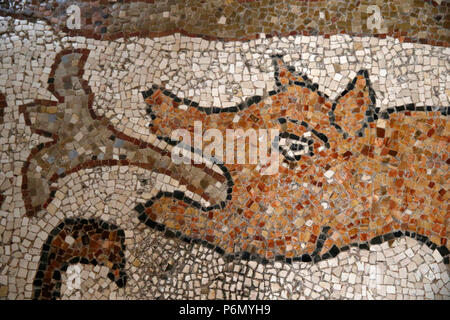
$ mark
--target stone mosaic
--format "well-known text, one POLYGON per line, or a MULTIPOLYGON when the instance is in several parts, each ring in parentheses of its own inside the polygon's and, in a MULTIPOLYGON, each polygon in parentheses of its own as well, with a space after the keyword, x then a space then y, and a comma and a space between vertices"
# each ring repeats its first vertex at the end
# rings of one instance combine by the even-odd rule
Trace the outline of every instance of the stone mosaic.
POLYGON ((122 270, 125 264, 124 253, 124 232, 116 227, 108 225, 108 223, 93 219, 88 220, 84 219, 67 219, 52 230, 49 237, 43 246, 41 258, 33 285, 35 290, 34 294, 34 298, 39 298, 46 299, 60 297, 61 279, 61 271, 66 271, 69 264, 83 263, 81 264, 105 265, 109 267, 110 271, 107 276, 116 283, 118 287, 123 287, 126 282, 126 278, 125 274, 122 270))
MULTIPOLYGON (((426 185, 426 180, 430 180, 428 188, 436 187, 435 181, 446 175, 447 154, 440 159, 416 144, 416 150, 409 148, 417 141, 423 141, 423 145, 442 152, 448 143, 448 137, 433 136, 435 132, 446 132, 447 106, 434 113, 431 106, 417 107, 413 104, 398 106, 379 112, 375 107, 375 94, 370 85, 367 71, 361 71, 333 103, 304 76, 293 74, 279 58, 274 58, 277 89, 268 93, 268 97, 254 96, 236 106, 219 109, 198 108, 198 104, 187 99, 182 100, 157 87, 144 93, 147 103, 152 106, 150 112, 154 118, 151 129, 155 134, 168 136, 177 128, 192 128, 192 121, 201 121, 205 126, 224 131, 234 127, 246 129, 255 126, 259 128, 280 126, 280 137, 300 141, 300 137, 311 137, 302 147, 304 154, 284 153, 285 167, 276 175, 264 176, 258 165, 226 165, 225 177, 229 174, 229 203, 212 203, 207 208, 193 201, 192 197, 182 192, 160 193, 155 199, 136 207, 142 221, 156 227, 155 222, 163 223, 160 228, 171 227, 193 237, 201 237, 233 254, 235 247, 269 258, 279 255, 309 261, 337 255, 342 248, 354 242, 366 242, 377 243, 413 233, 424 234, 447 256, 446 238, 447 234, 445 214, 447 204, 444 200, 446 179, 442 180, 431 195, 421 188, 417 190, 412 186, 426 185), (435 177, 421 178, 419 172, 433 158, 438 161, 437 168, 444 168, 435 177), (424 214, 428 209, 437 213, 437 217, 425 218, 424 214), (423 206, 409 207, 410 196, 423 206), (433 139, 443 143, 442 147, 435 149, 433 139), (187 108, 180 109, 179 104, 185 104, 187 108), (240 121, 234 121, 236 113, 240 121), (405 181, 412 181, 408 187, 405 181), (207 220, 204 212, 209 212, 207 220)), ((195 192, 209 199, 215 190, 208 191, 209 184, 204 183, 202 190, 195 192)))
POLYGON ((444 0, 395 0, 391 1, 367 0, 353 2, 333 0, 227 0, 195 1, 163 0, 99 1, 90 0, 60 1, 50 0, 43 3, 35 1, 9 1, 0 6, 1 13, 21 18, 42 19, 58 29, 62 29, 70 34, 109 40, 123 37, 138 36, 163 36, 175 33, 204 37, 208 39, 241 40, 260 37, 262 33, 267 36, 310 35, 323 35, 327 37, 338 34, 365 35, 375 35, 383 38, 390 36, 409 42, 449 46, 448 25, 449 2, 444 0), (75 3, 80 9, 80 21, 84 28, 68 28, 66 24, 67 19, 66 10, 75 3), (378 6, 380 24, 376 23, 374 28, 366 23, 374 13, 373 5, 378 6))
MULTIPOLYGON (((26 2, 1 4, 0 29, 0 240, 0 299, 450 299, 448 226, 449 130, 450 87, 447 1, 418 1, 362 2, 355 6, 346 2, 304 1, 207 1, 195 6, 190 2, 168 1, 118 2, 80 1, 83 29, 71 30, 65 27, 67 2, 26 2), (269 141, 278 153, 279 168, 274 174, 263 173, 269 164, 228 162, 214 149, 213 158, 193 156, 215 145, 207 142, 200 148, 188 143, 184 154, 193 158, 177 165, 173 160, 178 142, 171 134, 182 128, 195 143, 195 120, 202 124, 201 135, 213 129, 224 136, 229 129, 278 129, 277 141, 269 141), (367 30, 367 5, 379 4, 385 30, 367 30)), ((251 137, 240 134, 231 149, 238 157, 251 155, 251 137)))

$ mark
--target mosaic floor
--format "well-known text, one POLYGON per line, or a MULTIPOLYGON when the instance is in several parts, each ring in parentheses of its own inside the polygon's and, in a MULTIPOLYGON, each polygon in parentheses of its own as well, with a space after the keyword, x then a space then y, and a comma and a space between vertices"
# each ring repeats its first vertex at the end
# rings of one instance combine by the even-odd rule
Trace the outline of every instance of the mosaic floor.
POLYGON ((449 2, 416 0, 366 1, 248 1, 226 0, 202 1, 30 1, 8 1, 0 4, 0 299, 450 299, 449 236, 450 95, 449 2), (251 158, 264 141, 269 143, 268 162, 251 158), (231 144, 225 139, 231 131, 236 133, 231 144), (176 131, 185 133, 182 139, 173 138, 176 131), (178 153, 183 161, 173 161, 178 153))

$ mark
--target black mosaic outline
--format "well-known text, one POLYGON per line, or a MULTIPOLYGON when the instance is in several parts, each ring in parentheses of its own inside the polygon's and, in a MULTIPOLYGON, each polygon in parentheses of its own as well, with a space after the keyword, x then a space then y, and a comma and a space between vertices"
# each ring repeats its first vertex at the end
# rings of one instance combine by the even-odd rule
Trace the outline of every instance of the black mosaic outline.
MULTIPOLYGON (((327 149, 329 149, 330 145, 328 142, 328 137, 321 132, 319 132, 310 126, 307 122, 289 118, 290 117, 281 117, 277 119, 279 123, 282 124, 286 123, 288 121, 295 124, 299 124, 307 129, 307 131, 311 131, 316 137, 322 141, 327 149)), ((288 132, 284 131, 280 133, 279 137, 284 138, 288 138, 299 141, 306 142, 308 143, 311 150, 307 156, 314 156, 314 148, 313 139, 307 139, 288 132)), ((288 162, 295 162, 301 160, 301 155, 297 155, 293 158, 287 155, 287 152, 280 147, 282 146, 278 146, 279 150, 288 162)), ((276 142, 271 145, 276 148, 276 142)))
MULTIPOLYGON (((42 248, 38 269, 37 269, 33 283, 33 299, 40 299, 44 275, 49 263, 51 246, 54 239, 60 232, 65 230, 68 225, 72 227, 79 225, 98 223, 98 228, 100 228, 104 231, 116 231, 120 239, 121 249, 119 254, 122 258, 122 262, 114 265, 112 269, 119 269, 119 276, 116 280, 114 274, 109 271, 107 276, 110 280, 115 282, 118 287, 125 287, 127 280, 127 276, 125 270, 126 261, 125 258, 125 235, 123 230, 111 223, 109 223, 97 218, 83 219, 85 218, 67 218, 52 230, 42 248)), ((90 260, 83 257, 77 256, 67 262, 63 262, 60 270, 56 269, 51 278, 57 281, 51 295, 53 299, 60 297, 61 279, 61 272, 65 272, 70 264, 76 264, 76 263, 97 265, 98 263, 95 258, 90 260)))
MULTIPOLYGON (((366 82, 366 86, 369 92, 369 97, 371 102, 363 120, 360 128, 356 133, 358 137, 364 137, 364 129, 367 128, 369 123, 377 121, 379 119, 389 119, 389 115, 395 112, 435 112, 439 111, 442 115, 446 116, 450 115, 450 106, 441 107, 425 106, 418 106, 414 103, 390 107, 383 110, 379 107, 376 107, 376 95, 371 82, 367 69, 361 69, 353 79, 333 102, 332 105, 332 109, 329 113, 329 118, 330 124, 337 129, 337 131, 343 135, 344 139, 348 137, 349 133, 345 132, 335 121, 335 116, 334 111, 340 99, 346 95, 350 91, 354 89, 358 76, 363 76, 366 82)), ((283 64, 285 68, 295 76, 304 78, 305 82, 293 81, 289 79, 289 83, 286 85, 282 85, 279 79, 279 72, 280 68, 276 60, 282 59, 283 55, 278 54, 272 56, 275 71, 274 75, 276 82, 277 90, 270 91, 269 96, 271 96, 281 92, 286 91, 288 86, 295 85, 305 88, 317 93, 319 96, 329 100, 329 96, 319 90, 319 84, 312 82, 305 74, 296 71, 294 67, 283 64)), ((289 120, 296 123, 299 120, 289 120)), ((325 142, 327 142, 319 136, 319 138, 325 142)))
MULTIPOLYGON (((276 255, 274 259, 269 260, 259 255, 244 251, 227 255, 223 249, 205 240, 188 237, 181 232, 169 228, 164 224, 152 220, 145 214, 145 209, 153 205, 153 203, 163 197, 167 197, 183 201, 187 204, 206 212, 212 209, 220 209, 220 206, 203 207, 200 203, 188 197, 182 191, 166 192, 160 191, 157 195, 144 204, 140 203, 133 209, 139 213, 139 220, 151 228, 163 232, 165 236, 179 239, 185 242, 201 244, 224 256, 227 261, 238 260, 250 260, 265 264, 276 261, 282 261, 287 263, 298 262, 311 262, 316 263, 336 256, 341 252, 347 251, 352 247, 369 250, 371 245, 375 245, 404 236, 410 237, 424 243, 433 250, 437 249, 444 259, 444 264, 449 264, 450 252, 447 247, 443 245, 439 246, 431 241, 427 236, 408 231, 397 230, 383 235, 377 236, 368 241, 362 242, 355 242, 339 248, 334 244, 329 251, 320 256, 319 254, 327 237, 330 226, 323 226, 320 234, 316 241, 316 247, 312 254, 306 254, 288 259, 285 255, 276 255)), ((360 69, 354 78, 333 102, 332 107, 328 115, 330 123, 345 139, 349 136, 335 121, 334 111, 339 100, 354 88, 359 75, 365 78, 371 102, 363 120, 360 128, 356 133, 358 137, 363 137, 365 128, 371 123, 379 119, 389 119, 389 115, 395 112, 411 111, 422 112, 440 111, 442 115, 450 116, 450 106, 445 107, 419 106, 415 104, 401 105, 381 111, 380 107, 376 107, 376 96, 371 84, 367 69, 360 69)), ((266 96, 252 96, 236 106, 224 108, 212 107, 200 107, 198 103, 185 98, 181 99, 168 90, 153 84, 151 89, 142 92, 144 100, 159 89, 165 95, 171 98, 177 103, 182 103, 195 108, 207 114, 228 113, 236 113, 262 101, 266 96)), ((329 96, 319 90, 319 85, 313 82, 305 75, 296 71, 294 67, 285 65, 288 71, 297 76, 304 78, 303 82, 289 80, 288 85, 282 85, 279 76, 279 67, 277 60, 282 59, 282 55, 273 55, 272 60, 275 67, 274 76, 277 88, 269 92, 268 97, 287 91, 288 86, 295 85, 306 88, 329 100, 329 96)), ((320 132, 313 133, 326 144, 329 149, 328 137, 320 132)), ((156 118, 151 105, 147 104, 148 106, 146 110, 153 120, 156 118)), ((157 137, 173 145, 179 143, 166 137, 159 136, 157 137)), ((299 120, 285 118, 278 118, 279 123, 288 120, 295 123, 299 120)), ((227 196, 227 201, 232 199, 231 191, 227 196)), ((200 153, 192 147, 190 151, 200 153)), ((221 165, 225 169, 224 172, 229 173, 225 166, 221 165)), ((300 124, 309 127, 306 122, 300 124)), ((229 183, 233 183, 230 175, 229 183)))
MULTIPOLYGON (((375 112, 376 96, 371 83, 367 69, 360 69, 357 73, 353 80, 347 84, 347 86, 333 102, 332 100, 332 107, 328 114, 330 125, 336 128, 337 131, 342 134, 345 140, 350 134, 346 132, 336 123, 334 112, 339 101, 343 97, 349 92, 354 89, 358 76, 363 76, 366 82, 366 86, 369 92, 371 103, 367 112, 366 110, 365 118, 362 123, 361 128, 357 131, 357 135, 362 138, 364 129, 368 126, 366 122, 370 122, 370 116, 375 112)), ((293 81, 289 79, 289 83, 283 86, 279 78, 280 67, 277 61, 282 60, 283 55, 274 55, 272 57, 275 68, 275 78, 278 89, 275 94, 284 91, 286 91, 288 86, 296 85, 305 88, 317 93, 321 97, 330 100, 328 95, 319 90, 319 84, 311 81, 307 75, 296 71, 294 67, 288 66, 283 63, 284 67, 296 77, 301 77, 305 80, 303 82, 297 81, 293 81)))
MULTIPOLYGON (((299 136, 292 133, 286 132, 288 131, 284 131, 279 133, 279 138, 289 139, 305 143, 307 143, 311 150, 308 154, 308 156, 314 156, 314 145, 313 147, 314 140, 312 139, 307 139, 304 137, 299 137, 299 136)), ((301 155, 294 155, 294 157, 292 157, 287 154, 289 152, 282 148, 282 147, 279 143, 273 142, 271 146, 276 147, 278 143, 278 148, 278 149, 284 157, 286 161, 293 162, 299 161, 301 159, 301 155)), ((298 151, 296 150, 292 150, 292 145, 289 149, 292 151, 298 151)), ((299 146, 299 143, 295 145, 299 146)), ((303 149, 302 145, 300 149, 303 149)))
MULTIPOLYGON (((317 93, 320 97, 330 100, 328 95, 319 90, 319 84, 313 82, 305 74, 296 71, 294 67, 283 64, 286 69, 294 75, 298 77, 302 77, 305 81, 293 81, 289 79, 289 83, 283 86, 279 78, 280 68, 277 61, 282 59, 283 55, 272 55, 272 61, 275 69, 274 74, 277 89, 269 91, 268 96, 262 96, 256 95, 248 98, 243 102, 235 106, 226 108, 212 107, 200 107, 198 103, 186 98, 180 98, 170 91, 160 86, 153 84, 151 89, 141 92, 143 96, 144 100, 153 94, 156 90, 160 90, 165 95, 178 103, 193 107, 207 115, 223 113, 236 113, 259 103, 265 99, 281 92, 285 92, 289 86, 296 85, 310 90, 317 93)), ((376 106, 376 95, 373 89, 367 69, 361 69, 353 79, 334 101, 332 101, 332 108, 329 113, 330 126, 336 127, 334 128, 346 138, 350 135, 343 130, 335 121, 335 116, 334 111, 340 99, 350 91, 354 89, 358 76, 363 76, 366 82, 366 86, 369 92, 369 97, 371 101, 369 108, 365 113, 365 117, 361 124, 361 128, 356 132, 359 137, 364 136, 364 129, 368 127, 368 123, 374 122, 379 119, 389 119, 388 115, 394 112, 409 111, 425 111, 429 112, 434 111, 439 111, 444 115, 450 115, 450 106, 443 107, 421 106, 417 106, 413 103, 388 108, 384 110, 376 106)), ((149 114, 152 120, 156 118, 151 105, 147 104, 146 112, 149 114)))
POLYGON ((344 139, 348 137, 350 133, 346 132, 336 123, 335 119, 335 115, 334 111, 341 98, 343 98, 346 94, 354 89, 358 76, 363 76, 366 82, 366 87, 369 92, 369 97, 371 102, 368 106, 368 110, 366 110, 364 120, 362 121, 361 128, 356 131, 356 135, 359 137, 364 137, 364 129, 368 127, 368 122, 372 122, 371 120, 375 112, 376 106, 376 96, 371 83, 368 73, 367 69, 362 69, 357 72, 357 74, 352 81, 348 84, 346 88, 335 100, 332 105, 332 109, 329 113, 330 124, 335 127, 337 131, 343 135, 344 139))

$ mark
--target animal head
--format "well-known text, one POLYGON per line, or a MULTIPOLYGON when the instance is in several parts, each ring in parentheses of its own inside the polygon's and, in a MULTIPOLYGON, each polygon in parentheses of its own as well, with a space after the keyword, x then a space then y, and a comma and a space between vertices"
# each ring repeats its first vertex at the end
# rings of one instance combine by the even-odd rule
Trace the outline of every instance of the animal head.
MULTIPOLYGON (((416 155, 395 147, 400 134, 398 123, 404 115, 389 116, 396 111, 416 110, 413 104, 388 109, 384 111, 375 108, 375 94, 371 87, 367 71, 360 70, 336 99, 331 99, 304 75, 298 73, 291 67, 285 65, 280 57, 274 57, 276 88, 264 96, 254 96, 233 107, 225 108, 203 108, 188 99, 180 99, 165 89, 155 86, 144 94, 153 123, 151 131, 160 136, 169 136, 172 129, 184 128, 193 133, 193 121, 201 121, 205 129, 214 128, 224 132, 229 128, 279 129, 279 142, 276 146, 280 154, 279 159, 285 163, 276 174, 263 176, 254 164, 226 165, 232 178, 228 205, 220 211, 212 212, 210 208, 197 207, 187 208, 193 202, 181 192, 176 194, 164 193, 143 205, 135 207, 142 220, 148 225, 163 230, 166 226, 193 237, 200 237, 224 248, 227 253, 235 252, 237 244, 243 250, 264 255, 269 258, 281 253, 291 258, 299 254, 308 254, 303 261, 336 255, 340 249, 359 242, 366 246, 366 242, 378 243, 382 234, 384 239, 402 236, 402 232, 388 233, 401 227, 398 222, 399 211, 394 220, 392 210, 397 204, 392 198, 394 194, 406 195, 402 189, 403 179, 396 180, 395 169, 391 170, 385 163, 394 163, 395 168, 400 158, 414 160, 416 155), (377 202, 380 190, 381 195, 390 194, 382 200, 389 204, 381 211, 377 202), (399 157, 395 157, 400 151, 405 152, 399 157), (379 117, 387 121, 377 121, 379 117)), ((435 131, 427 120, 426 131, 429 138, 435 131)), ((409 143, 405 136, 404 145, 412 145, 415 141, 409 143)), ((406 168, 409 161, 401 161, 406 168)))
POLYGON ((221 108, 212 107, 208 108, 201 107, 195 102, 188 99, 182 99, 170 92, 155 85, 149 90, 143 93, 145 101, 148 105, 147 112, 152 117, 151 131, 161 137, 169 137, 174 130, 183 128, 193 133, 195 121, 201 121, 204 130, 212 128, 221 130, 223 134, 227 128, 241 128, 245 130, 250 127, 255 129, 274 128, 280 130, 279 141, 279 151, 282 156, 281 160, 292 166, 301 159, 316 156, 326 157, 337 152, 336 147, 345 140, 352 140, 364 136, 364 131, 375 116, 375 94, 371 87, 367 71, 363 70, 359 71, 343 92, 335 100, 331 100, 327 95, 318 90, 318 85, 314 83, 305 75, 296 72, 292 67, 285 65, 280 56, 274 56, 273 61, 275 68, 274 76, 276 83, 275 89, 269 92, 267 96, 252 96, 242 103, 233 107, 221 108), (234 121, 237 114, 241 121, 234 121))
POLYGON ((284 157, 283 161, 294 167, 296 162, 305 163, 301 159, 315 157, 315 163, 318 164, 317 160, 321 158, 336 157, 336 152, 348 151, 338 147, 346 141, 349 142, 365 135, 365 129, 368 128, 368 123, 374 120, 375 115, 375 96, 366 70, 359 71, 343 92, 334 101, 318 89, 318 85, 314 83, 305 75, 295 72, 294 68, 285 65, 280 57, 273 57, 275 69, 276 90, 270 92, 271 104, 267 111, 268 114, 277 116, 278 127, 280 131, 280 152, 284 157))

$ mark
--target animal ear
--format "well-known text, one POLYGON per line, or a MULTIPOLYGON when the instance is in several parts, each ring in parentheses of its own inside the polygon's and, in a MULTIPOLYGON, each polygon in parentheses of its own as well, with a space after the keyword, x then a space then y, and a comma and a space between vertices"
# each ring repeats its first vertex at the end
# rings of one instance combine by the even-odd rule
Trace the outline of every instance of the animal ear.
POLYGON ((371 86, 367 70, 362 70, 357 73, 357 75, 347 86, 347 87, 335 101, 332 107, 332 115, 330 119, 332 123, 344 136, 351 135, 357 135, 362 136, 363 130, 367 125, 367 122, 373 121, 373 119, 375 108, 375 94, 371 86))
POLYGON ((291 84, 297 82, 304 82, 308 80, 307 77, 296 72, 294 67, 286 65, 280 56, 273 56, 273 62, 275 69, 275 75, 276 85, 279 87, 291 84))

